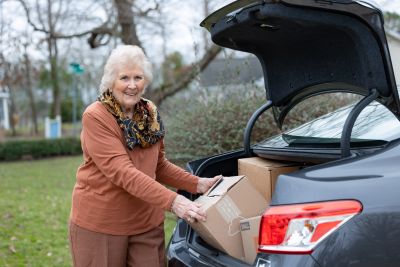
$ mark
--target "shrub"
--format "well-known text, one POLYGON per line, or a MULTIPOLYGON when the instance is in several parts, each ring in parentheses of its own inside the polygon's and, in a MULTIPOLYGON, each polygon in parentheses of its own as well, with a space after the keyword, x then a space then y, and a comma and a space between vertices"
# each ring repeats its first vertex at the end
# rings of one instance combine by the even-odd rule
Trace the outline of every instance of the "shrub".
MULTIPOLYGON (((69 96, 68 96, 63 99, 63 100, 61 104, 61 114, 62 122, 73 122, 73 98, 69 96)), ((84 104, 82 100, 83 99, 77 98, 76 103, 76 120, 80 121, 82 116, 82 111, 84 108, 84 104)))
MULTIPOLYGON (((254 85, 240 86, 235 87, 220 87, 212 89, 199 89, 195 92, 191 91, 180 94, 164 101, 160 109, 166 126, 166 150, 169 156, 175 160, 186 160, 243 148, 243 136, 245 127, 253 112, 266 102, 265 90, 254 85)), ((284 123, 284 130, 288 130, 354 101, 358 98, 353 95, 336 93, 312 97, 297 105, 287 116, 284 123)), ((272 110, 268 110, 257 121, 253 130, 251 139, 252 143, 261 141, 280 132, 273 118, 272 110)))
POLYGON ((7 161, 23 159, 36 159, 54 156, 69 155, 74 155, 83 153, 82 152, 79 138, 60 138, 58 139, 48 139, 32 140, 10 141, 0 143, 0 161, 7 161))
MULTIPOLYGON (((202 90, 195 94, 182 95, 166 100, 161 108, 167 132, 166 139, 167 153, 173 155, 173 159, 189 159, 196 157, 215 154, 243 147, 243 138, 244 130, 248 120, 254 111, 260 107, 265 101, 265 90, 254 86, 240 87, 242 88, 225 87, 208 90, 202 90)), ((259 141, 266 137, 277 133, 278 129, 274 125, 272 113, 268 110, 257 122, 253 130, 252 141, 259 141)))

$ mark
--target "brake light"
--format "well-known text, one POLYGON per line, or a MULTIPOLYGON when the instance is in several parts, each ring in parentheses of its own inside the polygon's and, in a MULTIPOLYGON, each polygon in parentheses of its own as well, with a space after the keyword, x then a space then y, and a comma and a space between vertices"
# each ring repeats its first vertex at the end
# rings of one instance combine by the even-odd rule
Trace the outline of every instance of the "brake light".
POLYGON ((264 214, 261 220, 259 238, 259 251, 273 253, 302 254, 307 254, 311 253, 316 245, 350 219, 357 214, 361 212, 362 206, 360 202, 353 200, 345 200, 341 201, 334 201, 291 205, 277 206, 271 206, 264 214))

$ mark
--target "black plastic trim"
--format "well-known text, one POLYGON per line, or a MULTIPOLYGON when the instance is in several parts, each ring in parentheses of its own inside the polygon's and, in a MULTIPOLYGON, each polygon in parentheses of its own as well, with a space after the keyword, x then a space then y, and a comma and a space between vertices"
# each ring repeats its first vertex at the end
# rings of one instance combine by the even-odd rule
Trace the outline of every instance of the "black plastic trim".
POLYGON ((250 146, 251 146, 250 140, 251 136, 251 133, 255 123, 261 114, 273 106, 273 105, 272 101, 268 100, 268 101, 253 113, 246 126, 244 133, 244 147, 245 155, 250 157, 252 155, 250 146))
POLYGON ((351 156, 350 149, 350 142, 352 130, 355 122, 361 111, 379 96, 379 92, 375 89, 371 89, 371 91, 369 95, 359 101, 354 107, 351 111, 346 120, 345 125, 344 123, 341 139, 341 154, 342 158, 343 158, 351 156))

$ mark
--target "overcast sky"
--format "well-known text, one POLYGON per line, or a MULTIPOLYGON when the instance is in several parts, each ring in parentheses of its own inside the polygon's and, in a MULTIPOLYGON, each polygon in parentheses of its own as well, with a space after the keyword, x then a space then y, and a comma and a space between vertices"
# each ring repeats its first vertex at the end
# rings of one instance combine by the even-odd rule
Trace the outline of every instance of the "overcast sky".
MULTIPOLYGON (((174 44, 174 47, 169 47, 169 49, 173 49, 178 48, 178 51, 184 51, 190 49, 193 51, 193 46, 197 45, 201 41, 200 38, 202 38, 202 31, 206 30, 202 28, 198 25, 200 24, 202 17, 200 10, 197 14, 193 14, 193 10, 192 8, 194 4, 197 4, 201 1, 197 0, 186 0, 189 4, 180 5, 179 14, 173 22, 175 31, 171 32, 172 43, 174 44)), ((388 11, 400 13, 400 0, 373 0, 379 4, 384 11, 388 11)), ((197 56, 193 53, 187 55, 189 61, 191 61, 197 56)), ((220 3, 218 7, 220 7, 222 3, 228 3, 233 2, 228 0, 220 0, 220 3)), ((171 7, 171 12, 177 12, 175 7, 171 7)))
MULTIPOLYGON (((172 16, 174 18, 169 22, 168 31, 168 41, 167 48, 168 52, 179 51, 184 54, 186 63, 191 62, 201 57, 202 52, 201 47, 204 29, 199 26, 199 24, 204 17, 201 2, 200 0, 187 0, 183 1, 177 0, 170 0, 171 2, 166 11, 170 14, 177 14, 172 16), (196 53, 195 47, 199 47, 200 52, 196 53)), ((161 50, 161 45, 163 41, 161 37, 153 35, 153 36, 148 37, 148 40, 143 40, 145 46, 153 46, 153 48, 147 49, 150 58, 155 62, 159 63, 161 50)), ((16 28, 22 29, 26 27, 26 19, 22 16, 15 16, 14 9, 20 5, 11 1, 6 5, 2 4, 5 9, 10 8, 14 10, 2 10, 4 16, 5 15, 14 14, 14 23, 16 28)), ((400 13, 400 0, 374 0, 381 6, 384 11, 390 11, 400 13)), ((227 3, 232 2, 229 0, 214 0, 215 6, 209 11, 214 11, 218 8, 227 3)))
POLYGON ((376 0, 374 1, 381 5, 383 10, 388 11, 400 13, 400 0, 376 0))

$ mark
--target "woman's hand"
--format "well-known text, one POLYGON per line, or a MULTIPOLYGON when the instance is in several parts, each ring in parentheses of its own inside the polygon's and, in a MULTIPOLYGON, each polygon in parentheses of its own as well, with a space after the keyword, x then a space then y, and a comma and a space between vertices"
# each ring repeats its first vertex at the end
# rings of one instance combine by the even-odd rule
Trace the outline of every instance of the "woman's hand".
POLYGON ((205 212, 200 209, 201 205, 201 204, 191 201, 183 196, 178 194, 172 204, 171 211, 178 216, 178 217, 183 219, 190 223, 194 222, 196 220, 200 220, 204 221, 206 220, 206 216, 205 212))
POLYGON ((199 178, 199 179, 197 187, 197 193, 204 193, 216 183, 222 176, 223 175, 219 175, 212 178, 199 178))

